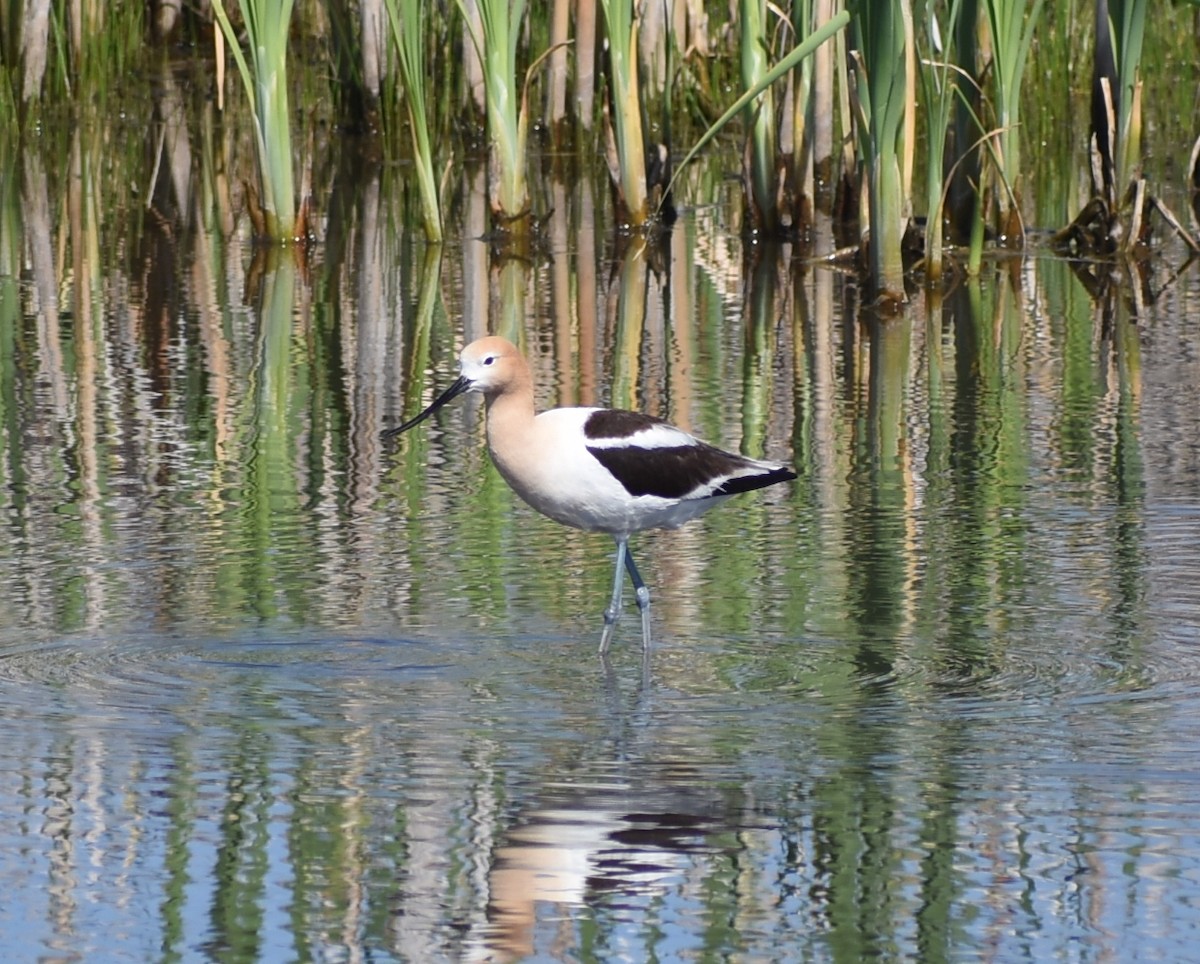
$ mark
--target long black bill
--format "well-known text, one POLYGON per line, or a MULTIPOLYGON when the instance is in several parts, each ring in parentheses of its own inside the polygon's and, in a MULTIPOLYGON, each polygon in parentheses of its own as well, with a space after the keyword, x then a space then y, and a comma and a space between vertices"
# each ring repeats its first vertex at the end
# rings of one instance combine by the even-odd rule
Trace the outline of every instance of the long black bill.
POLYGON ((421 423, 454 398, 464 393, 470 389, 472 382, 464 376, 460 376, 422 412, 410 420, 397 427, 384 431, 380 436, 385 439, 391 439, 421 423))

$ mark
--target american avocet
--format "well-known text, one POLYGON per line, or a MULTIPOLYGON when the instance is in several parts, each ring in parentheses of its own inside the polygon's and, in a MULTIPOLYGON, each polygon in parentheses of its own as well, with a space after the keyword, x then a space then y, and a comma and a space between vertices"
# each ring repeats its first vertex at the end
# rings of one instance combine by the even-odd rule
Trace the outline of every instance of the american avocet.
POLYGON ((515 346, 501 337, 486 337, 469 344, 460 354, 460 376, 420 414, 383 435, 390 438, 418 425, 456 396, 469 392, 482 392, 486 401, 487 443, 494 463, 511 488, 530 506, 553 520, 579 529, 609 533, 617 543, 612 597, 605 613, 599 653, 606 655, 621 607, 624 568, 630 573, 642 619, 644 651, 650 647, 649 593, 627 547, 631 534, 652 528, 675 528, 719 504, 732 495, 796 478, 796 473, 783 464, 752 459, 713 447, 656 417, 629 411, 584 407, 553 409, 536 415, 530 366, 515 346))

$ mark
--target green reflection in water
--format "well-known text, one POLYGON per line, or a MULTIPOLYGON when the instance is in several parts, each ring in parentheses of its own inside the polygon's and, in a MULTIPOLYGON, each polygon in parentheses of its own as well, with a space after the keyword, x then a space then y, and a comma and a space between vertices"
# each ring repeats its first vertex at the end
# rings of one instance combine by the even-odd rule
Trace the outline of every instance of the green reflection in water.
MULTIPOLYGON (((638 679, 636 621, 627 613, 610 678, 592 659, 611 564, 609 540, 556 527, 517 503, 485 458, 480 408, 466 401, 386 451, 378 437, 454 375, 457 349, 482 318, 459 318, 474 240, 434 251, 408 239, 396 183, 363 179, 327 248, 302 264, 277 251, 262 262, 221 229, 217 184, 202 201, 166 206, 178 236, 146 231, 137 254, 121 249, 83 191, 59 206, 34 158, 18 189, 5 180, 3 220, 29 264, 0 279, 0 573, 8 597, 0 611, 1 754, 21 785, 0 790, 6 811, 35 814, 3 841, 55 885, 28 916, 45 945, 72 949, 131 908, 153 956, 316 957, 334 947, 401 957, 412 945, 449 958, 501 943, 561 933, 599 959, 620 942, 666 957, 683 945, 721 956, 962 956, 988 935, 1024 930, 1040 951, 1123 929, 1075 924, 1054 910, 1079 893, 1131 892, 1165 860, 1178 880, 1195 872, 1195 853, 1163 845, 1194 830, 1194 788, 1165 780, 1186 748, 1188 656, 1175 648, 1195 612, 1189 567, 1155 560, 1149 483, 1194 492, 1195 478, 1154 452, 1197 427, 1143 411, 1144 381, 1171 386, 1143 360, 1144 345, 1186 326, 1165 311, 1139 333, 1127 301, 1095 296, 1057 261, 997 270, 887 321, 859 308, 842 278, 769 250, 745 269, 727 224, 700 212, 680 222, 665 251, 631 245, 606 288, 580 279, 610 276, 602 227, 566 211, 598 256, 555 250, 578 297, 552 311, 543 264, 522 267, 486 290, 534 356, 542 400, 641 405, 721 445, 794 460, 802 477, 791 487, 733 501, 686 529, 639 538, 660 641, 648 685, 638 679), (1102 872, 1066 875, 1062 841, 1075 841, 1102 872), (1183 704, 1155 685, 1178 671, 1183 704), (1170 621, 1150 610, 1155 593, 1175 605, 1170 621)), ((96 178, 95 144, 83 139, 74 169, 96 178)))

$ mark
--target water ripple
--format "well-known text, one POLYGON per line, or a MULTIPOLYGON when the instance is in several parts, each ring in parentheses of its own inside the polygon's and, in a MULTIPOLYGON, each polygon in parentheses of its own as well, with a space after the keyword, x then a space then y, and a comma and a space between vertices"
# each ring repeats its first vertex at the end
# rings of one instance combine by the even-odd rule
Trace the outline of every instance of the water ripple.
POLYGON ((1170 703, 1200 696, 1200 648, 1158 633, 1118 646, 1091 636, 1043 636, 1022 632, 970 638, 902 636, 896 639, 861 638, 772 638, 763 636, 714 639, 701 648, 691 640, 677 649, 667 642, 655 656, 655 668, 666 679, 697 694, 733 691, 747 694, 765 692, 862 704, 863 699, 928 703, 930 699, 991 706, 993 712, 1009 713, 1013 707, 1052 704, 1062 707, 1104 702, 1118 704, 1134 700, 1170 703), (696 659, 698 650, 708 656, 707 662, 696 659), (709 673, 699 671, 704 664, 712 668, 709 673))
POLYGON ((385 679, 399 687, 429 678, 455 678, 456 672, 444 655, 421 643, 368 637, 344 638, 278 635, 227 640, 199 638, 195 635, 147 634, 111 638, 81 635, 0 647, 0 685, 5 691, 0 716, 25 716, 48 712, 106 711, 105 718, 131 726, 153 725, 155 712, 189 707, 222 693, 221 699, 258 698, 265 704, 285 699, 293 700, 296 720, 308 715, 305 702, 317 707, 335 701, 335 692, 362 678, 385 679))

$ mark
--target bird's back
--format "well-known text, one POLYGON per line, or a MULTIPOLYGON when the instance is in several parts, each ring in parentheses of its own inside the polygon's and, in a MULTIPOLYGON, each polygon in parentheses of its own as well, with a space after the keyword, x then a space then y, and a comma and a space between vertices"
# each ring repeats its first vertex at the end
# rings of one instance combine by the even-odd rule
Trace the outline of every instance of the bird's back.
POLYGON ((582 529, 624 535, 651 528, 676 527, 713 507, 727 496, 795 478, 795 473, 784 466, 725 452, 701 441, 660 419, 640 413, 600 408, 558 408, 537 415, 518 438, 497 436, 489 430, 489 444, 496 466, 516 493, 534 508, 558 522, 582 529))

